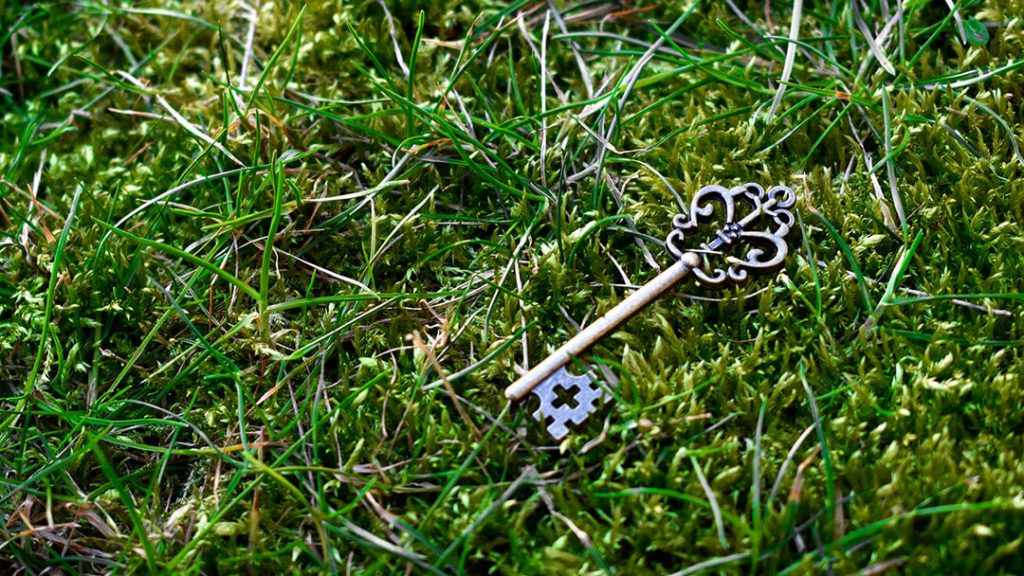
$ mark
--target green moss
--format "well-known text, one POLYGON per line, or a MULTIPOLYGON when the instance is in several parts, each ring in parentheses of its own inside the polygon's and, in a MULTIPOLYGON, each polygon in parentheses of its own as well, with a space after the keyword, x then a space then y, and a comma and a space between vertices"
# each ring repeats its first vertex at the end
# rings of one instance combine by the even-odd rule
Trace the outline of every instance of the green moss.
MULTIPOLYGON (((1022 257, 1024 37, 1020 2, 958 3, 973 44, 961 45, 955 19, 943 3, 906 2, 903 30, 894 24, 883 46, 897 73, 891 76, 876 62, 849 3, 804 5, 795 64, 777 113, 767 116, 782 75, 790 6, 745 9, 754 31, 723 3, 698 5, 668 38, 663 35, 690 4, 561 5, 558 19, 542 4, 386 2, 356 2, 264 3, 252 15, 235 3, 175 2, 154 9, 50 3, 0 6, 0 379, 6 391, 0 401, 0 563, 36 572, 55 566, 70 571, 456 573, 799 573, 871 571, 1020 573, 1024 526, 1022 257), (527 355, 531 365, 654 273, 672 217, 701 185, 750 181, 790 184, 798 194, 801 238, 783 273, 723 292, 689 284, 645 310, 590 353, 620 381, 619 397, 559 446, 552 446, 524 404, 507 406, 502 393, 527 355), (441 365, 474 425, 465 422, 442 385, 433 360, 441 365), (663 44, 627 89, 648 46, 663 44)), ((871 2, 859 11, 875 39, 892 17, 895 3, 871 2)))

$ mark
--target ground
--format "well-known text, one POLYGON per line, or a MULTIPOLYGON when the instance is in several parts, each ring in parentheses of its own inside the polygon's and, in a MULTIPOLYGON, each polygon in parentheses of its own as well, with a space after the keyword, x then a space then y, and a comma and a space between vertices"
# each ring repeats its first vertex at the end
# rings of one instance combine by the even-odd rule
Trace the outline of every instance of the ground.
POLYGON ((703 2, 602 3, 442 1, 101 3, 0 2, 0 565, 16 573, 531 573, 1024 573, 1024 234, 1024 38, 1021 1, 703 2), (687 281, 631 320, 585 356, 616 397, 559 443, 530 418, 531 402, 509 403, 502 390, 522 372, 670 263, 663 239, 700 186, 789 185, 798 197, 790 253, 781 270, 725 290, 687 281))

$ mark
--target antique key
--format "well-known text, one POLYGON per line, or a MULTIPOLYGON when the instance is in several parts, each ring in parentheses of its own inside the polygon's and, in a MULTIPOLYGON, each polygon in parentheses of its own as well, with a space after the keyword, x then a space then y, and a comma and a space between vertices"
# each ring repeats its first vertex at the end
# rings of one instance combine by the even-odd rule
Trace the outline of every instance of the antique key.
POLYGON ((748 183, 730 188, 714 185, 701 188, 692 199, 689 214, 677 214, 673 220, 673 228, 666 239, 666 245, 675 262, 668 268, 577 334, 548 357, 505 389, 506 398, 518 401, 531 391, 540 399, 540 407, 532 414, 537 421, 551 420, 546 429, 553 438, 560 440, 569 433, 568 424, 580 425, 597 407, 597 403, 607 397, 607 393, 587 375, 571 375, 566 368, 567 364, 692 272, 699 282, 713 286, 746 282, 750 272, 769 272, 782 264, 789 250, 785 238, 795 223, 791 208, 796 200, 793 190, 780 185, 766 191, 758 184, 748 183), (692 249, 686 247, 684 241, 717 216, 722 225, 706 236, 709 240, 692 249), (573 405, 558 404, 558 388, 572 395, 573 405), (717 265, 710 264, 716 257, 725 261, 717 265), (750 210, 744 214, 738 213, 745 208, 750 210), (716 214, 716 203, 722 213, 716 214))

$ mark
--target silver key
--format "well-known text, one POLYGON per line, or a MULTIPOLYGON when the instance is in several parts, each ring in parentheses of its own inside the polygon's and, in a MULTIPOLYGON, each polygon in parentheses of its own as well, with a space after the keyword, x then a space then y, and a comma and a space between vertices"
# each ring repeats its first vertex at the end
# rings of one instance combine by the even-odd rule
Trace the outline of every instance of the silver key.
POLYGON ((751 272, 762 273, 777 269, 789 253, 785 238, 796 223, 791 208, 796 200, 793 191, 785 186, 776 186, 766 191, 758 184, 749 183, 730 188, 714 185, 701 188, 692 199, 689 214, 677 214, 673 220, 673 228, 666 240, 668 251, 675 260, 672 265, 581 331, 544 360, 506 388, 505 393, 510 400, 519 400, 531 391, 540 399, 540 406, 532 415, 539 421, 550 420, 546 430, 558 441, 569 433, 569 424, 579 425, 597 409, 598 402, 609 396, 589 375, 573 376, 566 369, 567 364, 691 273, 703 284, 714 286, 745 282, 751 272), (708 240, 693 249, 687 248, 685 241, 717 217, 721 225, 707 233, 708 240), (572 395, 572 405, 560 404, 558 389, 564 389, 572 395), (717 258, 723 262, 712 264, 717 258))

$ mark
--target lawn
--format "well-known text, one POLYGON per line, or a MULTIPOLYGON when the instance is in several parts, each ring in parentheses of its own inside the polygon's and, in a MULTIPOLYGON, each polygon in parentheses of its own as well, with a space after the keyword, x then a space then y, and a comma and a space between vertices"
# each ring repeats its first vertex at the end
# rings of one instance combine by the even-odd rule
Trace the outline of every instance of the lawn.
POLYGON ((14 574, 174 573, 533 574, 1017 574, 1024 572, 1024 26, 1020 0, 770 2, 363 1, 359 2, 81 2, 0 2, 0 571, 14 574), (531 417, 536 401, 508 402, 503 389, 526 370, 672 263, 664 239, 701 186, 789 186, 796 193, 795 223, 782 269, 723 289, 687 279, 573 362, 575 371, 591 369, 614 397, 560 442, 531 417))

